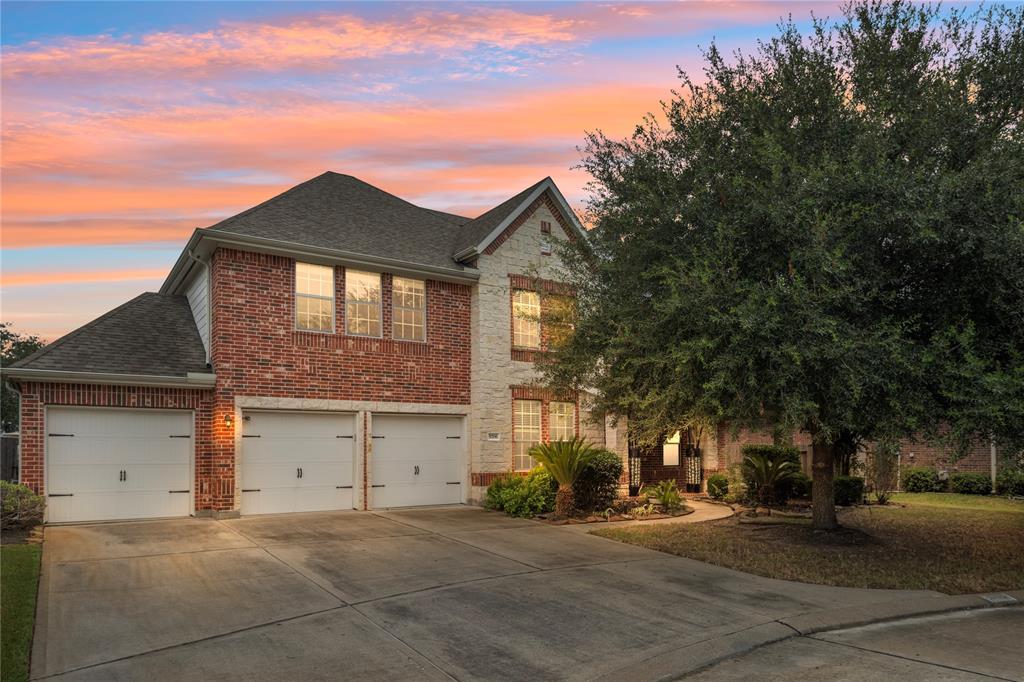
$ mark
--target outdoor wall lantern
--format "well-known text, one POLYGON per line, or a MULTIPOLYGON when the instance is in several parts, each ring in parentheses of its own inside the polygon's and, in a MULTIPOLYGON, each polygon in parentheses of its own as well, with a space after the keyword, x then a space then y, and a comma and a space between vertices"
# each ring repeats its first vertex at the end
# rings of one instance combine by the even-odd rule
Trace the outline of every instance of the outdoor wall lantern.
POLYGON ((231 428, 233 424, 233 415, 230 413, 225 413, 224 418, 224 424, 226 428, 231 428))

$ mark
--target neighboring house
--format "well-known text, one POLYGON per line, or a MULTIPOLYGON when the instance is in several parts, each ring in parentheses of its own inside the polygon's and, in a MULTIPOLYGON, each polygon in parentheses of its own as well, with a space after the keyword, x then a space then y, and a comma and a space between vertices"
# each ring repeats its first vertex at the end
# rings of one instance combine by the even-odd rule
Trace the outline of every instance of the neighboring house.
POLYGON ((579 395, 554 395, 538 388, 535 361, 550 334, 537 315, 548 302, 570 293, 560 283, 556 241, 585 238, 585 232, 549 177, 474 219, 422 208, 349 176, 328 172, 209 228, 195 230, 158 293, 144 293, 2 371, 21 394, 21 481, 46 495, 50 522, 198 515, 224 515, 478 502, 497 474, 530 468, 529 448, 538 441, 580 435, 605 444, 605 425, 591 423, 579 395))

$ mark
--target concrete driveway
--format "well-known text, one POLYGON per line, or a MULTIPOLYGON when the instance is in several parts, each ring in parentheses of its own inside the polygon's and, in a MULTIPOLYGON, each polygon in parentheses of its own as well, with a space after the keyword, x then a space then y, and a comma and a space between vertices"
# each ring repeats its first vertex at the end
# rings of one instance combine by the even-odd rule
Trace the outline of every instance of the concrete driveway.
POLYGON ((887 602, 898 596, 931 594, 833 588, 765 579, 584 534, 471 507, 452 507, 374 513, 342 512, 249 517, 226 521, 192 519, 47 528, 31 677, 61 676, 71 679, 451 679, 589 679, 606 675, 640 677, 651 662, 715 642, 741 650, 743 637, 780 626, 777 619, 827 609, 887 602))

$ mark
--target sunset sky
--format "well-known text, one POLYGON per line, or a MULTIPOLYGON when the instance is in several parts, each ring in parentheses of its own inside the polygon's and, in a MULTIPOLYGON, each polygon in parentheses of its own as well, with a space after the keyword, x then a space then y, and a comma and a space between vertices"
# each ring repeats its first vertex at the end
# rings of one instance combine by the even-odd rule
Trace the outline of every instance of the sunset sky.
POLYGON ((2 320, 51 340, 144 291, 155 291, 192 230, 244 209, 328 169, 351 174, 424 206, 475 216, 545 176, 552 176, 575 208, 584 205, 586 176, 574 168, 585 131, 598 129, 621 137, 677 85, 676 66, 699 75, 701 52, 714 38, 723 49, 750 48, 788 12, 800 21, 838 13, 834 3, 707 2, 558 4, 221 2, 2 3, 2 320))

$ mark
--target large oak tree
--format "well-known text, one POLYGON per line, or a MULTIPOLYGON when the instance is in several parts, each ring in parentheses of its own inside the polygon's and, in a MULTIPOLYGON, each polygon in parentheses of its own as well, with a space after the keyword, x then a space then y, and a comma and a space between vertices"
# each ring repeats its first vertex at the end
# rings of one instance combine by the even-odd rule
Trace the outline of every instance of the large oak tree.
POLYGON ((863 440, 917 434, 964 443, 980 437, 1018 448, 1024 441, 1024 72, 1024 10, 995 7, 972 13, 906 3, 859 2, 847 6, 838 20, 817 20, 807 35, 787 21, 752 54, 724 56, 713 46, 707 49, 703 80, 680 73, 681 87, 664 106, 664 117, 646 117, 627 140, 589 134, 582 164, 592 177, 589 242, 566 247, 567 275, 578 291, 574 334, 551 353, 546 376, 556 386, 595 389, 597 407, 628 417, 635 434, 652 436, 696 418, 807 431, 813 438, 813 507, 816 528, 836 527, 832 485, 835 455, 863 440))

